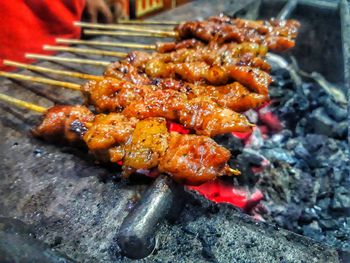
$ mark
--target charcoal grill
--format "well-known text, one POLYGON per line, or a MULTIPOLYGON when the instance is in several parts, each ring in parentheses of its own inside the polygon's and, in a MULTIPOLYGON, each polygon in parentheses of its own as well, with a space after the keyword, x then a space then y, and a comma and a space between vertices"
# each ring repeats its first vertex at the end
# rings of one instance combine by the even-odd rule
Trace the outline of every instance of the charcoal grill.
MULTIPOLYGON (((126 182, 120 179, 118 171, 113 167, 104 167, 94 163, 86 154, 78 150, 50 145, 27 136, 37 117, 23 110, 1 106, 1 131, 2 143, 0 152, 2 180, 0 195, 0 216, 17 218, 30 225, 36 239, 45 242, 49 246, 79 262, 130 262, 118 245, 118 231, 133 210, 141 195, 149 185, 148 181, 133 180, 126 182)), ((185 190, 185 204, 182 212, 173 206, 166 209, 173 216, 166 220, 156 220, 152 226, 159 230, 148 234, 156 245, 142 255, 152 254, 139 262, 203 262, 207 261, 220 262, 341 262, 345 254, 304 237, 282 229, 276 226, 254 220, 228 204, 215 204, 194 192, 185 190)), ((344 0, 339 4, 323 1, 300 1, 292 15, 302 23, 303 27, 297 46, 292 52, 296 57, 302 70, 319 72, 329 80, 348 90, 350 81, 349 66, 349 46, 350 37, 347 31, 348 19, 348 7, 344 0), (327 21, 323 20, 326 15, 327 21)), ((275 15, 284 5, 286 1, 222 1, 211 1, 207 0, 190 3, 156 17, 158 19, 186 20, 205 17, 219 13, 232 14, 254 18, 267 18, 275 15)), ((11 95, 48 107, 54 103, 82 103, 78 94, 51 87, 6 80, 0 80, 1 90, 11 95)), ((40 62, 40 65, 53 68, 78 70, 75 65, 40 62)), ((80 64, 79 70, 93 74, 102 74, 102 69, 80 64)), ((152 43, 154 39, 134 39, 140 43, 152 43)), ((58 56, 76 57, 72 54, 62 53, 58 56)), ((98 40, 116 40, 106 37, 99 37, 98 40)), ((63 79, 71 82, 70 78, 63 79)))

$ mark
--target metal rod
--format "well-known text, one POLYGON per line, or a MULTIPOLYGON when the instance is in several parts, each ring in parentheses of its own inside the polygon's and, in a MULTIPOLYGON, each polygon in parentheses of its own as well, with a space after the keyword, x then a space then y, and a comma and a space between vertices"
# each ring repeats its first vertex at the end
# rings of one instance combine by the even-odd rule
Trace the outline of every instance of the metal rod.
POLYGON ((109 56, 117 57, 121 57, 123 58, 127 56, 127 53, 123 52, 110 51, 104 50, 92 49, 82 48, 78 48, 62 46, 58 46, 44 45, 43 48, 44 50, 57 51, 61 51, 75 53, 79 53, 96 55, 109 56))
POLYGON ((82 73, 78 72, 69 71, 53 69, 45 67, 38 66, 27 64, 17 62, 9 60, 4 60, 3 63, 5 65, 12 66, 20 68, 28 69, 34 71, 41 72, 50 73, 72 77, 84 79, 93 80, 99 80, 103 78, 102 76, 92 75, 82 73))
POLYGON ((149 44, 145 44, 117 42, 97 41, 83 40, 71 39, 67 39, 57 38, 56 41, 57 43, 68 44, 78 44, 89 45, 100 46, 119 47, 131 48, 142 49, 149 49, 154 50, 156 49, 156 45, 149 44))
POLYGON ((143 258, 151 254, 154 249, 156 244, 155 239, 156 230, 159 222, 167 216, 172 211, 177 214, 180 213, 178 209, 182 207, 181 197, 184 194, 178 194, 183 188, 175 183, 172 179, 166 176, 159 176, 151 186, 146 191, 140 200, 129 214, 124 220, 119 230, 117 238, 117 242, 123 253, 128 257, 134 259, 138 259, 143 258), (177 207, 174 205, 180 205, 177 207))
POLYGON ((284 7, 281 10, 277 16, 277 19, 282 20, 284 20, 288 18, 294 10, 296 7, 298 3, 298 0, 288 0, 284 7))
POLYGON ((112 62, 96 60, 80 59, 72 58, 60 57, 44 55, 34 54, 28 53, 24 55, 27 58, 34 59, 38 59, 50 61, 65 62, 82 64, 86 64, 98 66, 107 66, 112 62))

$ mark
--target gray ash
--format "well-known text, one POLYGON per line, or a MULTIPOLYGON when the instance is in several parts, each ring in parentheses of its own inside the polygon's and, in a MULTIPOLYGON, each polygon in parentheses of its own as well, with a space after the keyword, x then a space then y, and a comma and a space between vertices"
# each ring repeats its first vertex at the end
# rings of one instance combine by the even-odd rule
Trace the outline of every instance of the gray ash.
POLYGON ((233 136, 222 136, 216 140, 232 149, 235 156, 232 162, 242 170, 244 176, 237 183, 259 189, 264 193, 265 198, 262 204, 266 210, 262 215, 265 220, 287 229, 340 249, 350 250, 350 177, 349 146, 347 142, 347 110, 338 103, 316 83, 312 82, 295 85, 287 70, 279 69, 272 73, 275 80, 270 89, 271 103, 268 108, 283 123, 283 129, 278 132, 269 129, 264 135, 259 125, 267 125, 260 120, 257 121, 258 126, 246 145, 242 147, 233 136), (265 167, 258 172, 253 172, 253 168, 259 166, 264 163, 265 167))

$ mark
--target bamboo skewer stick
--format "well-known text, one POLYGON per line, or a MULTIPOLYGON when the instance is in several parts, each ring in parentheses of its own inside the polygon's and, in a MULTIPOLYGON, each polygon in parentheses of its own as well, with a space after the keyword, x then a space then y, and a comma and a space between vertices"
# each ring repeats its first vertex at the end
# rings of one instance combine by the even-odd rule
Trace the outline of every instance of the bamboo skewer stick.
POLYGON ((126 54, 128 53, 122 52, 111 51, 94 49, 78 48, 62 46, 58 46, 44 45, 43 49, 45 50, 56 51, 60 51, 76 53, 80 53, 97 55, 108 56, 119 57, 124 58, 128 55, 126 54))
POLYGON ((39 113, 43 113, 47 111, 47 108, 31 103, 21 100, 15 98, 4 94, 2 93, 0 93, 0 100, 16 106, 31 110, 39 113))
POLYGON ((34 59, 38 59, 50 61, 64 62, 77 63, 82 64, 86 64, 98 66, 107 66, 112 62, 96 60, 81 59, 73 58, 59 57, 44 55, 34 54, 28 53, 24 55, 27 58, 34 59))
POLYGON ((176 21, 166 20, 118 20, 118 23, 121 24, 129 24, 146 25, 177 25, 184 22, 180 21, 176 21))
POLYGON ((133 43, 127 43, 119 42, 121 43, 116 42, 98 41, 81 40, 73 39, 67 39, 57 38, 56 41, 57 43, 68 44, 79 44, 88 45, 101 46, 120 47, 132 48, 141 49, 145 49, 156 50, 156 45, 143 44, 133 43))
POLYGON ((87 35, 99 35, 118 36, 131 36, 150 37, 163 37, 170 38, 177 37, 178 34, 175 32, 168 31, 158 32, 157 33, 153 32, 135 32, 115 31, 109 31, 89 30, 84 30, 84 33, 87 35))
POLYGON ((78 22, 74 22, 74 25, 83 28, 91 28, 102 29, 117 30, 121 30, 135 32, 144 32, 142 31, 151 32, 155 32, 162 31, 165 29, 151 29, 144 26, 134 25, 129 25, 123 24, 125 25, 111 24, 102 24, 96 23, 78 22))
POLYGON ((21 74, 11 73, 0 71, 0 76, 1 76, 13 79, 29 81, 40 83, 47 84, 55 86, 58 86, 73 90, 77 90, 80 91, 81 89, 79 84, 68 82, 59 81, 47 78, 37 77, 25 75, 21 74))
POLYGON ((17 62, 9 60, 4 60, 3 63, 4 65, 13 66, 15 67, 27 69, 39 72, 51 73, 61 75, 78 78, 82 79, 93 80, 100 80, 104 77, 101 76, 85 74, 84 73, 69 71, 53 69, 45 67, 38 66, 27 64, 17 62))

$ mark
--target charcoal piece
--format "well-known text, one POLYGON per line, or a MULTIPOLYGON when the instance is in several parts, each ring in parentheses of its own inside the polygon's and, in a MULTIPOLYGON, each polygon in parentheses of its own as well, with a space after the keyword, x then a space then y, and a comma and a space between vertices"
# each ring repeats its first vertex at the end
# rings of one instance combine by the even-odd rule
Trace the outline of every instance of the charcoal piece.
POLYGON ((249 139, 249 146, 252 148, 256 149, 260 149, 261 147, 264 143, 264 141, 261 130, 258 127, 254 129, 249 139))
POLYGON ((218 135, 213 138, 217 143, 229 149, 233 155, 235 155, 242 152, 243 146, 243 141, 238 138, 234 136, 230 133, 225 133, 227 134, 218 135))
POLYGON ((334 197, 332 201, 332 208, 335 209, 350 209, 350 193, 349 189, 344 187, 345 186, 340 186, 334 190, 334 197))
POLYGON ((269 149, 263 150, 263 154, 269 161, 274 162, 282 162, 290 164, 294 164, 296 163, 296 159, 291 156, 290 152, 285 150, 281 148, 276 148, 274 149, 269 149))
POLYGON ((292 135, 292 132, 289 130, 285 129, 280 132, 276 134, 275 134, 271 137, 271 141, 272 141, 277 144, 283 143, 287 141, 292 135))
POLYGON ((337 124, 329 117, 324 108, 318 108, 312 112, 308 120, 308 127, 310 132, 313 132, 319 134, 325 134, 323 135, 334 137, 334 128, 337 124))
POLYGON ((324 145, 327 140, 327 137, 323 135, 315 134, 307 134, 305 138, 305 140, 304 147, 311 153, 313 153, 317 151, 324 145))
POLYGON ((330 205, 331 201, 331 199, 327 197, 327 198, 322 199, 317 202, 317 207, 318 207, 323 211, 327 211, 330 205))
POLYGON ((308 151, 303 145, 304 144, 300 143, 294 148, 294 152, 296 157, 304 159, 308 159, 310 157, 310 153, 308 151))
POLYGON ((319 224, 322 229, 329 230, 333 230, 338 228, 338 220, 337 218, 333 219, 335 218, 332 218, 328 219, 321 219, 319 220, 319 224))
POLYGON ((302 227, 303 233, 303 235, 307 236, 318 241, 322 241, 324 239, 322 235, 322 230, 319 225, 317 221, 314 221, 308 225, 306 225, 302 227))
POLYGON ((268 163, 268 160, 261 154, 253 149, 249 148, 244 148, 243 153, 242 151, 241 157, 246 163, 251 164, 257 166, 261 166, 265 163, 268 163))
POLYGON ((336 121, 342 121, 346 119, 348 114, 347 109, 336 103, 328 97, 324 102, 323 105, 328 115, 336 121))
POLYGON ((302 225, 309 224, 313 221, 318 219, 318 215, 315 209, 313 208, 305 208, 301 213, 299 220, 299 221, 302 225))

